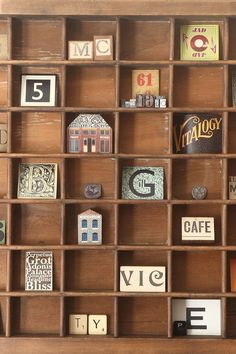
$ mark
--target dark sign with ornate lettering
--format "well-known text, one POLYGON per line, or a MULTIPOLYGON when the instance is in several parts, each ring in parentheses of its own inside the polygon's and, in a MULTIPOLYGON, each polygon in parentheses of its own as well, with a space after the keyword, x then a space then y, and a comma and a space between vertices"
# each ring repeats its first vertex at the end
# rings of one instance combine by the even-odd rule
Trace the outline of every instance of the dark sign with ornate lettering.
POLYGON ((194 113, 192 114, 179 114, 175 116, 175 124, 173 128, 173 147, 174 153, 222 153, 222 116, 215 114, 194 113))

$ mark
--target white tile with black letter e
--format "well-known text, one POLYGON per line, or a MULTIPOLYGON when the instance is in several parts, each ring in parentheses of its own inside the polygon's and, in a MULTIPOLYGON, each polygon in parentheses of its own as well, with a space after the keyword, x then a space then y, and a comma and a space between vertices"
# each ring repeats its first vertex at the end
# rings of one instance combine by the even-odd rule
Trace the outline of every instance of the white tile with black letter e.
POLYGON ((187 327, 187 335, 221 335, 221 300, 217 299, 173 299, 173 311, 172 318, 173 322, 176 321, 186 321, 187 327))

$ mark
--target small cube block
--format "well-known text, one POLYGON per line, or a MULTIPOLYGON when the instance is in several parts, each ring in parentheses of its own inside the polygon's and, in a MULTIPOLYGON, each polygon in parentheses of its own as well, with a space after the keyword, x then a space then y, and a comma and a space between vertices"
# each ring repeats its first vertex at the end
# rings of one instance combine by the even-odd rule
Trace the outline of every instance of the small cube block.
POLYGON ((69 41, 68 55, 68 59, 71 60, 93 60, 93 41, 69 41))
POLYGON ((87 329, 88 315, 86 314, 73 314, 69 315, 69 334, 79 334, 84 335, 82 334, 87 334, 87 329))
POLYGON ((101 197, 101 193, 102 187, 101 189, 101 184, 86 184, 84 188, 84 194, 85 198, 92 199, 97 199, 101 197))
POLYGON ((136 106, 136 99, 130 99, 130 108, 135 108, 136 106))
POLYGON ((107 315, 89 315, 89 335, 106 335, 107 333, 107 315))
POLYGON ((103 36, 94 36, 94 59, 97 60, 113 60, 113 39, 112 35, 105 35, 103 36))
POLYGON ((160 108, 166 108, 167 104, 167 102, 166 98, 160 98, 160 108))
POLYGON ((173 335, 176 336, 183 336, 187 335, 187 325, 186 321, 174 321, 173 324, 173 335))

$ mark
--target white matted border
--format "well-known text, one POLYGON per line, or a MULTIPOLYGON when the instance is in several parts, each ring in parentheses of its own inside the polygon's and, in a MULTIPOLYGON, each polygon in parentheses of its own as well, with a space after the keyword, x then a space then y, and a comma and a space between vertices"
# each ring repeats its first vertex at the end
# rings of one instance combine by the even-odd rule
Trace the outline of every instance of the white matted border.
POLYGON ((36 107, 41 106, 48 106, 53 107, 56 105, 57 85, 56 87, 57 81, 57 75, 55 74, 50 74, 46 75, 42 74, 33 74, 35 75, 27 74, 22 74, 21 77, 21 90, 20 105, 23 106, 32 106, 36 107), (49 102, 36 102, 38 101, 32 102, 28 102, 27 103, 26 98, 27 80, 49 80, 50 82, 50 93, 49 102))

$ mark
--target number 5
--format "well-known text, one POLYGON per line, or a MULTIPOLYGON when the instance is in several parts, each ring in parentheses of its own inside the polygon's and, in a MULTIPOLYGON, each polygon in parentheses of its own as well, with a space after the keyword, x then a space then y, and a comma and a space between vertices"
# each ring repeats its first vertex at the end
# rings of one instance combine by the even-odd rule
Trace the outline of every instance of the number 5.
POLYGON ((34 83, 34 87, 33 89, 35 94, 36 92, 37 96, 33 96, 32 94, 32 99, 34 100, 38 100, 42 99, 43 95, 43 91, 37 87, 44 85, 42 84, 44 83, 34 83))

